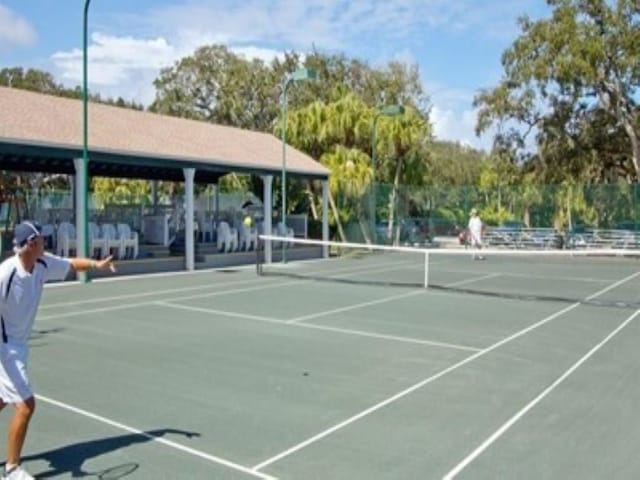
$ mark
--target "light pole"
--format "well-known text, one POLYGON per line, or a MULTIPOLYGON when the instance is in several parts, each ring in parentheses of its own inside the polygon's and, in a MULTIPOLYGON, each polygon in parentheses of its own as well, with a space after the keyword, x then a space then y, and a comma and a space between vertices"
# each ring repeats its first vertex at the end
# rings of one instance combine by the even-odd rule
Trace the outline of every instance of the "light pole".
MULTIPOLYGON (((286 74, 282 82, 282 158, 281 187, 282 192, 281 216, 281 220, 286 233, 286 137, 287 115, 287 91, 288 85, 292 82, 308 80, 313 80, 317 78, 317 73, 314 69, 300 68, 291 73, 286 74)), ((282 242, 282 263, 286 262, 286 242, 282 242)))
MULTIPOLYGON (((79 222, 83 230, 82 241, 79 245, 79 249, 78 256, 89 257, 88 238, 88 165, 89 161, 88 156, 88 84, 87 47, 88 13, 91 0, 85 0, 83 22, 83 149, 82 166, 80 174, 82 175, 81 183, 84 187, 79 194, 83 196, 83 201, 79 202, 79 222)), ((78 277, 82 283, 86 283, 90 280, 87 272, 81 272, 78 277)))
POLYGON ((372 126, 372 152, 371 157, 372 167, 370 197, 371 220, 371 232, 373 245, 377 243, 376 216, 376 185, 375 181, 376 175, 376 146, 377 122, 380 116, 396 116, 404 114, 405 110, 404 106, 400 105, 387 105, 378 109, 374 115, 372 126))

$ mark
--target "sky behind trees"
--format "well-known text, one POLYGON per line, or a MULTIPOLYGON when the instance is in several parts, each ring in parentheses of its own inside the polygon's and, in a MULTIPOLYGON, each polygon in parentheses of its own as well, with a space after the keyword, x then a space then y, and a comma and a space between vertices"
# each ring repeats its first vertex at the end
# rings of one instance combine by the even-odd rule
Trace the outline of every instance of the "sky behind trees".
MULTIPOLYGON (((153 82, 160 70, 205 44, 222 43, 237 53, 268 60, 292 50, 307 52, 313 49, 362 59, 377 67, 393 60, 419 65, 425 91, 431 99, 434 131, 437 138, 488 148, 491 144, 491 132, 477 139, 473 131, 477 119, 472 100, 479 89, 496 85, 502 74, 500 55, 518 36, 517 17, 523 14, 536 18, 548 14, 544 0, 521 0, 517 2, 461 0, 453 2, 446 0, 373 0, 353 2, 341 0, 250 0, 240 3, 229 0, 93 0, 90 9, 90 87, 95 93, 149 104, 154 98, 153 82)), ((0 0, 0 68, 13 66, 36 67, 53 73, 57 81, 70 87, 81 83, 82 2, 62 2, 51 0, 0 0)))

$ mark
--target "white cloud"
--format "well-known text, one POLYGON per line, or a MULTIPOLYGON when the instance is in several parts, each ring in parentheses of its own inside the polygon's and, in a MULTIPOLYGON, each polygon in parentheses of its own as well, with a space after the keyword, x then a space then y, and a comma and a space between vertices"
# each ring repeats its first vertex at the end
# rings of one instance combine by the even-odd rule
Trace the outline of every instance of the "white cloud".
MULTIPOLYGON (((154 94, 153 82, 161 68, 170 65, 177 56, 175 49, 164 38, 146 39, 138 39, 130 37, 118 37, 95 33, 91 37, 91 43, 88 49, 88 68, 90 89, 99 91, 103 96, 123 97, 147 104, 152 101, 154 94)), ((82 84, 82 50, 74 49, 68 52, 58 52, 52 55, 52 60, 59 72, 63 82, 73 85, 82 84)))
MULTIPOLYGON (((107 97, 119 97, 140 102, 146 105, 153 101, 155 94, 153 83, 162 68, 170 66, 184 56, 191 54, 197 47, 207 44, 221 42, 221 37, 183 32, 176 36, 178 43, 172 44, 164 38, 160 37, 153 39, 139 39, 131 37, 121 37, 97 33, 91 34, 91 42, 88 48, 88 71, 90 90, 97 91, 107 97)), ((52 60, 63 82, 72 85, 82 84, 82 50, 74 49, 67 52, 57 52, 52 55, 52 60)), ((258 58, 267 62, 283 54, 277 51, 249 45, 229 48, 236 53, 249 59, 258 58)))
POLYGON ((37 37, 36 31, 28 21, 8 8, 0 4, 0 51, 7 50, 13 46, 21 47, 35 44, 37 37))
POLYGON ((343 49, 346 43, 356 47, 357 42, 366 42, 366 37, 387 38, 406 38, 437 29, 444 31, 464 31, 485 32, 487 36, 511 34, 515 31, 515 19, 518 14, 539 4, 539 0, 522 0, 505 4, 503 0, 479 2, 475 0, 372 0, 366 1, 324 0, 246 0, 242 2, 227 0, 193 0, 187 3, 160 6, 139 19, 140 23, 156 31, 171 32, 178 30, 188 30, 194 32, 210 32, 214 30, 233 43, 280 42, 287 44, 287 48, 308 50, 313 45, 321 45, 323 49, 343 49))
POLYGON ((479 149, 490 150, 492 143, 492 136, 488 133, 478 138, 475 134, 475 127, 477 119, 477 112, 474 110, 468 110, 458 111, 451 109, 444 110, 435 105, 431 112, 431 118, 434 128, 435 139, 459 142, 464 145, 473 147, 479 149))
MULTIPOLYGON (((161 4, 137 16, 128 14, 110 22, 119 33, 93 33, 89 54, 90 85, 104 95, 120 96, 147 104, 154 100, 153 82, 162 67, 166 67, 203 45, 221 43, 247 58, 259 58, 268 63, 275 57, 283 57, 284 51, 294 49, 303 53, 314 46, 324 51, 341 51, 349 56, 378 55, 372 60, 384 64, 389 57, 412 64, 429 61, 418 56, 426 32, 471 32, 489 37, 506 31, 509 23, 512 32, 516 15, 536 4, 539 0, 521 0, 511 4, 498 0, 478 3, 477 0, 370 0, 366 2, 341 0, 243 0, 191 0, 180 3, 161 4), (139 37, 154 31, 155 38, 130 37, 121 34, 135 31, 139 37)), ((471 108, 473 92, 434 85, 425 85, 425 91, 431 98, 437 135, 442 138, 459 140, 475 146, 486 146, 487 140, 479 140, 474 136, 475 113, 471 108)), ((81 50, 54 53, 52 59, 62 79, 75 85, 81 82, 81 50)), ((429 65, 424 63, 420 65, 421 71, 428 71, 429 65)), ((100 27, 104 31, 111 27, 100 27)))

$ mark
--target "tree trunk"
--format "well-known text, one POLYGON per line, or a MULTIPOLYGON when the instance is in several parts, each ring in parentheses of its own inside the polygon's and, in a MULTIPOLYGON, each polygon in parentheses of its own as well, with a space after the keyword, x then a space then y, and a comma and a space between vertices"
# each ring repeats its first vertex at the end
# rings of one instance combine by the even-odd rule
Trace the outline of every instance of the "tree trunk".
POLYGON ((306 184, 306 193, 309 200, 309 203, 312 216, 313 220, 318 220, 319 217, 318 214, 315 202, 315 196, 313 190, 311 181, 307 181, 306 184))
POLYGON ((346 241, 346 237, 342 226, 340 220, 337 208, 332 194, 329 190, 328 198, 330 206, 335 218, 339 236, 341 241, 344 242, 346 241))
POLYGON ((636 181, 640 181, 640 137, 639 133, 636 129, 638 124, 638 116, 634 111, 635 105, 626 99, 619 80, 612 82, 604 82, 604 88, 598 94, 601 101, 606 110, 610 111, 622 125, 631 143, 631 157, 635 175, 636 181), (618 99, 617 102, 611 100, 618 99))
POLYGON ((373 243, 369 235, 369 229, 370 225, 367 225, 365 221, 364 223, 363 216, 359 215, 358 218, 358 222, 363 236, 364 242, 368 244, 372 244, 373 243))
POLYGON ((628 137, 629 137, 632 149, 632 153, 631 157, 635 174, 636 181, 640 181, 640 139, 638 133, 635 129, 633 124, 629 122, 627 118, 623 118, 623 125, 628 137))
POLYGON ((392 191, 390 195, 389 204, 389 213, 388 230, 387 234, 389 240, 392 238, 394 230, 395 208, 399 188, 399 184, 400 176, 402 168, 403 160, 401 159, 397 162, 392 191))

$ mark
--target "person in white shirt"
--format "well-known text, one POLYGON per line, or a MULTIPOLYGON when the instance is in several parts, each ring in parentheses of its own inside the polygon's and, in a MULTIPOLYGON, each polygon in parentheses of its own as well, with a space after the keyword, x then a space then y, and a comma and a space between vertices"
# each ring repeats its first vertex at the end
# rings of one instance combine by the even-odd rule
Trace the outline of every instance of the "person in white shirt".
POLYGON ((27 372, 28 354, 28 339, 31 332, 41 298, 44 283, 49 280, 63 280, 70 269, 78 272, 93 269, 108 269, 115 271, 111 256, 99 261, 86 258, 64 258, 47 253, 44 249, 45 243, 41 228, 36 222, 25 221, 16 226, 14 233, 14 248, 15 254, 0 264, 0 411, 8 404, 14 404, 14 413, 9 425, 7 441, 7 457, 4 471, 1 478, 8 480, 28 480, 34 478, 20 466, 20 458, 29 423, 35 408, 35 398, 27 372))
POLYGON ((484 260, 484 257, 478 253, 482 248, 482 240, 484 227, 482 222, 475 208, 473 208, 470 213, 470 217, 468 225, 468 228, 471 246, 473 250, 473 260, 484 260))

